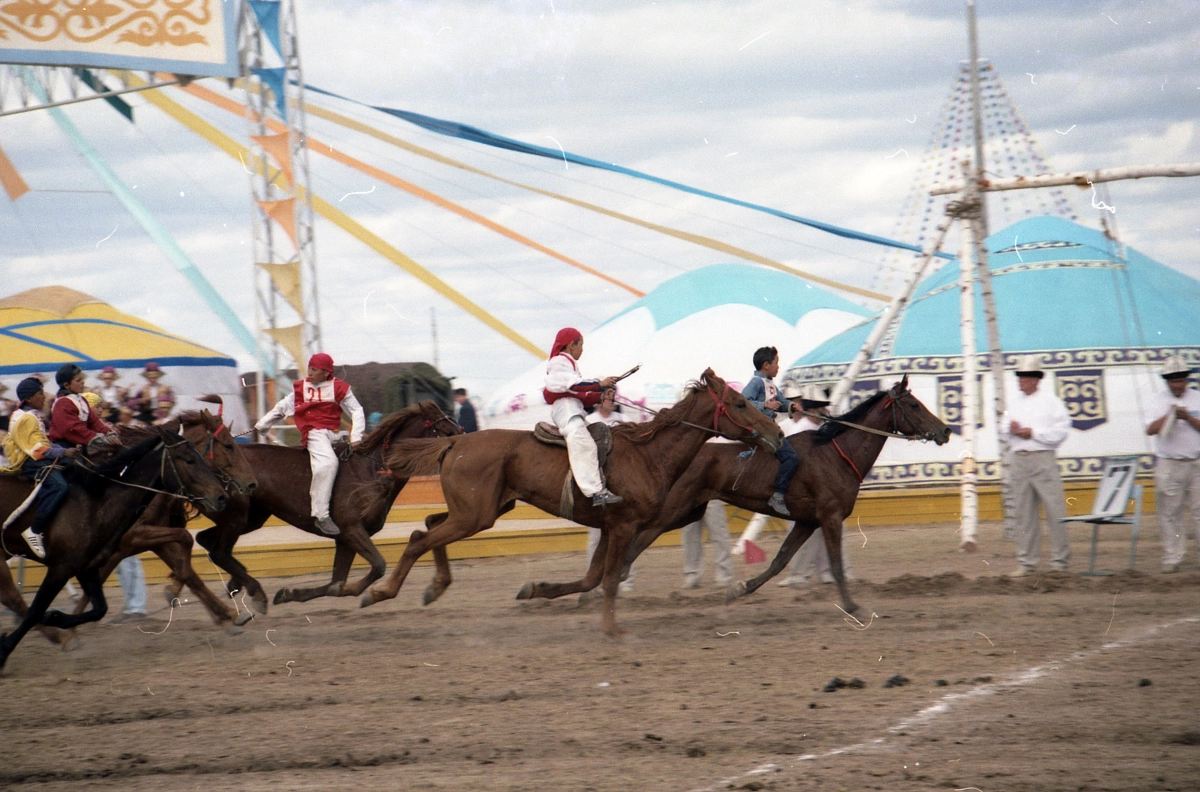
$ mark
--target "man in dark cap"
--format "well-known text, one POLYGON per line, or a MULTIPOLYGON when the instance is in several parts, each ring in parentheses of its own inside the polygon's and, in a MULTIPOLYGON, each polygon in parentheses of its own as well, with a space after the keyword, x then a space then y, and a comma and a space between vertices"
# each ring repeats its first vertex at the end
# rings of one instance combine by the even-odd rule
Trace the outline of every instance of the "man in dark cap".
POLYGON ((111 426, 101 419, 97 411, 84 396, 85 376, 81 368, 75 364, 69 363, 62 366, 56 374, 56 381, 60 387, 52 408, 48 437, 52 442, 67 447, 86 447, 93 452, 97 447, 120 444, 111 426))
POLYGON ((32 377, 21 381, 17 388, 19 407, 13 413, 10 420, 10 430, 3 440, 4 455, 10 462, 0 473, 17 473, 31 480, 42 479, 35 503, 36 511, 31 526, 22 533, 22 537, 38 560, 45 558, 43 533, 68 493, 68 486, 65 478, 56 464, 64 457, 72 458, 78 455, 78 449, 65 449, 51 443, 46 434, 41 415, 46 397, 40 381, 32 377))
POLYGON ((455 419, 466 434, 478 431, 478 426, 474 407, 468 398, 468 394, 465 388, 454 389, 453 395, 456 406, 456 415, 455 419))

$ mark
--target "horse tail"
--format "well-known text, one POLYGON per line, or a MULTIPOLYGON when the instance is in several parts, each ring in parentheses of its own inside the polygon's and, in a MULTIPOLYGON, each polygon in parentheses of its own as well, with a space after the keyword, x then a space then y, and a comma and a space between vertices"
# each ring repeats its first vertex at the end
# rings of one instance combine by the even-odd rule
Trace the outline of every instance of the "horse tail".
POLYGON ((384 460, 385 465, 396 477, 406 477, 438 474, 445 455, 462 436, 447 438, 429 438, 401 440, 394 444, 384 460))

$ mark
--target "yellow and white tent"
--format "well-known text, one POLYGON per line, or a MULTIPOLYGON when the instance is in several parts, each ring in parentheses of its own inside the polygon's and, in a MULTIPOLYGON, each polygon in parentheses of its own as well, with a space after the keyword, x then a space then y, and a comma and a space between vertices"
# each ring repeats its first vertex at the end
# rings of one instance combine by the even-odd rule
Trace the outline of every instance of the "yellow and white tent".
POLYGON ((149 361, 157 362, 165 372, 163 383, 171 386, 176 395, 178 410, 206 406, 195 398, 211 392, 224 397, 227 422, 233 420, 237 432, 249 427, 235 359, 165 331, 155 325, 121 312, 92 296, 63 286, 49 286, 26 291, 0 299, 0 380, 13 389, 19 380, 37 372, 47 377, 47 391, 54 392, 54 372, 65 363, 76 363, 88 374, 89 386, 98 384, 97 376, 104 367, 113 366, 120 373, 118 384, 131 389, 145 383, 140 375, 149 361))

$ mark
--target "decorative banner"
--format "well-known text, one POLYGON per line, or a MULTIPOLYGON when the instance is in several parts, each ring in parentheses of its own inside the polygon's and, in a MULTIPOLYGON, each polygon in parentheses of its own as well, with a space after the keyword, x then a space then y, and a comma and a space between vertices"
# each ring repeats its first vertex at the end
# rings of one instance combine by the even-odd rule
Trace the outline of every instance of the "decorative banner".
POLYGON ((278 223, 289 236, 294 246, 298 249, 295 225, 295 212, 294 207, 295 197, 273 201, 256 201, 262 210, 270 217, 278 223))
MULTIPOLYGON (((937 411, 939 416, 950 428, 953 433, 960 435, 963 421, 962 380, 961 374, 951 376, 938 376, 937 381, 937 411)), ((983 401, 981 397, 977 402, 975 419, 977 428, 983 426, 983 401)), ((977 377, 980 383, 977 393, 982 394, 982 379, 981 375, 977 377)))
POLYGON ((256 136, 250 137, 275 159, 290 184, 294 186, 291 166, 289 133, 285 132, 276 135, 256 136))
POLYGON ((249 4, 258 22, 261 29, 282 58, 282 49, 280 44, 279 21, 280 4, 279 0, 249 0, 249 4))
POLYGON ((274 96, 278 114, 280 118, 286 121, 287 117, 286 108, 285 80, 286 68, 279 68, 260 68, 250 70, 261 79, 263 85, 270 89, 274 96))
POLYGON ((286 349, 296 363, 298 367, 302 365, 304 360, 303 349, 303 323, 289 327, 275 328, 264 328, 264 332, 271 337, 286 349))
POLYGON ((241 75, 237 50, 239 10, 236 0, 104 0, 98 3, 75 0, 30 0, 0 3, 0 62, 68 66, 85 66, 154 71, 203 76, 236 77, 241 75))
POLYGON ((15 201, 30 190, 30 189, 12 163, 0 148, 0 182, 11 200, 15 201))
POLYGON ((292 307, 302 316, 304 315, 299 261, 285 264, 259 263, 258 265, 269 275, 276 288, 292 307))
POLYGON ((1055 373, 1057 394, 1066 407, 1072 419, 1073 428, 1085 431, 1107 422, 1107 414, 1104 389, 1103 371, 1099 369, 1090 370, 1062 370, 1055 373))

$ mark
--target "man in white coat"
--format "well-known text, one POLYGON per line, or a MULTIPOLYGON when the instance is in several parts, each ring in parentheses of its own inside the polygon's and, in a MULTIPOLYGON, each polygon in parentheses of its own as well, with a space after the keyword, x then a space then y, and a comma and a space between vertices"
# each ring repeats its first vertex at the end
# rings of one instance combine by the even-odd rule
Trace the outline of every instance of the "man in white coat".
POLYGON ((1019 567, 1011 576, 1020 577, 1036 572, 1040 559, 1042 532, 1039 507, 1045 511, 1051 539, 1051 570, 1066 571, 1069 559, 1068 530, 1062 520, 1065 516, 1065 495, 1055 451, 1067 438, 1072 425, 1070 416, 1065 406, 1049 387, 1042 387, 1044 374, 1039 355, 1030 355, 1022 357, 1017 370, 1019 391, 1010 402, 998 429, 1010 442, 1011 460, 1005 471, 1009 481, 1017 531, 1017 559, 1019 567))
POLYGON ((1156 437, 1156 466, 1155 477, 1158 521, 1163 552, 1163 573, 1177 573, 1185 554, 1189 512, 1198 548, 1200 548, 1200 392, 1187 387, 1192 368, 1179 356, 1171 356, 1164 363, 1162 374, 1168 389, 1156 394, 1149 409, 1153 419, 1147 423, 1146 434, 1156 437))

